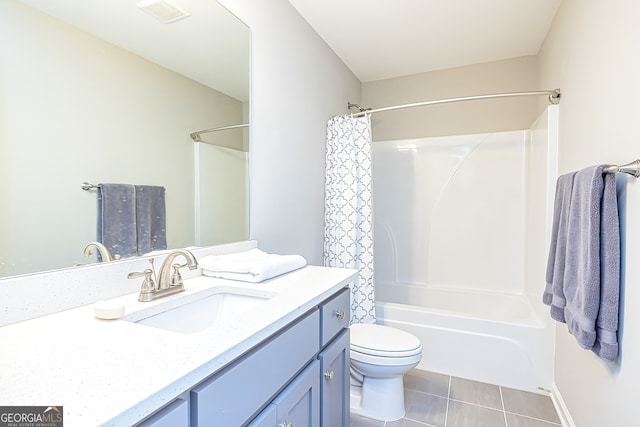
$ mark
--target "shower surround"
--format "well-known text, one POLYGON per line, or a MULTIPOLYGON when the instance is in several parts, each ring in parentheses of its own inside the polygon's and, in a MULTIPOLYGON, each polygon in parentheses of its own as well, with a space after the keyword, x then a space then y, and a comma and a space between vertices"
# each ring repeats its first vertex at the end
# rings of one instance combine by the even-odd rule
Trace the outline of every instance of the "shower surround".
POLYGON ((373 182, 375 253, 375 291, 378 322, 406 330, 420 338, 426 351, 418 368, 530 391, 551 390, 553 370, 553 326, 541 301, 545 280, 546 253, 551 226, 548 214, 552 208, 556 171, 558 106, 550 106, 530 129, 486 134, 434 137, 373 143, 373 182))

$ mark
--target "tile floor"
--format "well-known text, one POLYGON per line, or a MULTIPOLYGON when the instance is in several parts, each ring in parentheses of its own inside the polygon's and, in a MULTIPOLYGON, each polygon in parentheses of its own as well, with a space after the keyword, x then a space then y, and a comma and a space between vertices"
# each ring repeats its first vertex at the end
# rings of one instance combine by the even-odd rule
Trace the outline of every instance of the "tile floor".
POLYGON ((547 396, 435 373, 417 370, 413 370, 404 377, 406 414, 404 418, 391 422, 383 422, 369 419, 351 414, 350 427, 559 427, 561 423, 551 399, 547 396))

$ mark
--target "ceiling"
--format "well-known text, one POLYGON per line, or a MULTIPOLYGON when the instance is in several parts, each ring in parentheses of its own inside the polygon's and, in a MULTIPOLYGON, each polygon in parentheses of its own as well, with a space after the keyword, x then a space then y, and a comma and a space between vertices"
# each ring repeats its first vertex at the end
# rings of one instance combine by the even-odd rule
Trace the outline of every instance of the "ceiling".
POLYGON ((158 64, 242 101, 249 101, 249 57, 250 33, 245 25, 214 0, 167 0, 185 11, 191 16, 166 24, 158 20, 136 6, 141 0, 22 0, 22 2, 42 11, 47 14, 158 64))
MULTIPOLYGON (((537 54, 562 0, 288 0, 362 82, 366 82, 503 59, 537 54)), ((215 0, 167 0, 188 12, 190 17, 168 24, 161 23, 135 6, 141 0, 20 0, 35 8, 170 69, 243 101, 249 100, 249 30, 215 0)))
POLYGON ((562 0, 308 0, 288 0, 362 82, 366 82, 467 65, 537 54, 562 0))

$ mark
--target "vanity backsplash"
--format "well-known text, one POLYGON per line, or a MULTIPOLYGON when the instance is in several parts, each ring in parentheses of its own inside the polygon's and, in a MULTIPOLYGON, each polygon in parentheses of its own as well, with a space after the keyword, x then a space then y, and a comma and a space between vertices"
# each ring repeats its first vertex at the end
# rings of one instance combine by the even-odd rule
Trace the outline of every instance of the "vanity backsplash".
MULTIPOLYGON (((153 258, 156 271, 171 251, 167 249, 166 253, 105 263, 97 263, 73 268, 13 277, 0 280, 0 327, 53 313, 140 291, 141 279, 128 279, 127 275, 132 272, 144 270, 151 267, 148 259, 153 258)), ((194 249, 190 249, 197 259, 209 255, 220 255, 257 248, 257 241, 238 242, 194 249)), ((200 275, 200 269, 192 271, 183 268, 182 274, 185 279, 200 275)))

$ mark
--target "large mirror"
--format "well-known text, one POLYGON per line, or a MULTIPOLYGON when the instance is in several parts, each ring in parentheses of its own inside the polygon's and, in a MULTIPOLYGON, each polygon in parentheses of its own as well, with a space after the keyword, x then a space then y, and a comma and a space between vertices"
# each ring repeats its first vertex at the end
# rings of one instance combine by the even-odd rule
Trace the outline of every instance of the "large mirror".
POLYGON ((0 0, 0 278, 74 266, 96 261, 83 255, 84 245, 96 239, 97 201, 96 190, 82 190, 82 182, 158 185, 166 187, 166 219, 167 241, 169 248, 216 244, 248 238, 247 128, 203 134, 199 143, 189 137, 193 131, 248 123, 249 83, 249 29, 214 0, 171 0, 156 2, 133 0, 0 0), (223 148, 219 145, 246 147, 239 150, 223 148))

